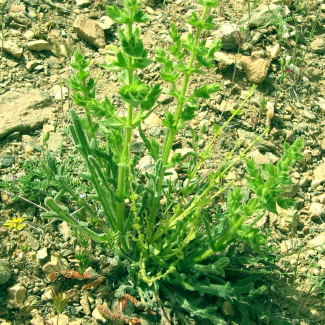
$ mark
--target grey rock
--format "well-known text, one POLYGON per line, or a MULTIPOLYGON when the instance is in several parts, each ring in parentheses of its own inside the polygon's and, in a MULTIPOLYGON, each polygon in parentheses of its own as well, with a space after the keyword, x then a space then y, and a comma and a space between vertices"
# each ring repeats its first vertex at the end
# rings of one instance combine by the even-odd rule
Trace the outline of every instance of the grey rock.
POLYGON ((154 172, 155 164, 154 159, 149 155, 147 155, 145 156, 139 160, 138 165, 139 170, 144 174, 147 172, 150 174, 151 174, 154 172))
POLYGON ((39 249, 39 245, 40 245, 38 240, 27 230, 24 230, 19 233, 26 238, 26 241, 28 245, 29 245, 31 249, 35 250, 35 251, 39 249))
POLYGON ((104 48, 106 44, 105 42, 105 38, 104 31, 94 20, 90 19, 85 16, 81 15, 78 15, 73 24, 73 28, 79 37, 88 42, 97 48, 104 48))
POLYGON ((161 129, 159 127, 153 126, 155 127, 151 127, 149 130, 149 135, 153 136, 154 137, 159 138, 161 134, 161 129))
POLYGON ((283 17, 285 16, 285 12, 284 8, 280 5, 274 4, 268 5, 264 5, 264 4, 259 6, 251 12, 251 18, 250 20, 248 15, 243 18, 239 23, 239 25, 242 25, 250 27, 261 27, 266 25, 270 25, 275 19, 277 15, 279 15, 283 17))
POLYGON ((103 18, 102 16, 98 22, 97 20, 97 24, 105 31, 105 30, 109 30, 113 28, 112 27, 116 24, 112 19, 107 16, 103 16, 103 18))
POLYGON ((49 106, 51 99, 49 95, 42 91, 31 89, 33 90, 20 89, 22 90, 12 90, 0 96, 0 139, 13 132, 27 132, 39 128, 47 121, 52 110, 49 106))
POLYGON ((4 157, 0 157, 0 168, 8 168, 12 166, 15 162, 15 158, 12 156, 2 156, 4 157))
POLYGON ((50 43, 44 40, 40 40, 42 39, 39 40, 31 41, 26 44, 26 45, 30 50, 39 52, 42 51, 51 51, 52 49, 52 47, 50 43))
POLYGON ((54 132, 50 132, 49 134, 49 138, 47 142, 48 150, 53 151, 51 152, 56 152, 62 147, 63 139, 62 135, 58 133, 54 132))
POLYGON ((11 275, 11 271, 7 265, 5 265, 10 263, 6 263, 4 260, 0 260, 0 285, 4 284, 10 279, 11 275))
POLYGON ((325 52, 325 39, 321 38, 316 38, 312 43, 311 41, 310 47, 313 51, 319 54, 321 54, 325 52))
POLYGON ((236 24, 228 22, 223 22, 217 26, 215 31, 211 32, 214 39, 220 39, 222 42, 222 48, 227 49, 234 49, 238 44, 238 40, 239 34, 238 27, 236 24))
POLYGON ((8 302, 8 307, 11 308, 19 308, 23 307, 24 302, 26 295, 26 289, 22 284, 18 283, 7 289, 9 299, 8 302))
POLYGON ((15 42, 9 40, 7 41, 3 41, 5 42, 0 41, 0 46, 2 46, 3 51, 8 54, 12 56, 17 59, 19 59, 21 58, 23 53, 23 49, 18 46, 15 42))

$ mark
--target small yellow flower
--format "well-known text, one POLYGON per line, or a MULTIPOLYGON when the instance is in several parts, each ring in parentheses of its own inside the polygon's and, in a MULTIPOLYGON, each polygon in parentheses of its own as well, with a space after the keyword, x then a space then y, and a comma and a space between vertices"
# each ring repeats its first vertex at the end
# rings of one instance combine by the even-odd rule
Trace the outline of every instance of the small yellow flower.
POLYGON ((27 227, 28 226, 22 223, 28 218, 22 217, 18 217, 20 218, 15 218, 7 220, 5 221, 7 222, 2 225, 9 227, 9 230, 14 228, 15 229, 19 231, 23 229, 25 227, 27 227))

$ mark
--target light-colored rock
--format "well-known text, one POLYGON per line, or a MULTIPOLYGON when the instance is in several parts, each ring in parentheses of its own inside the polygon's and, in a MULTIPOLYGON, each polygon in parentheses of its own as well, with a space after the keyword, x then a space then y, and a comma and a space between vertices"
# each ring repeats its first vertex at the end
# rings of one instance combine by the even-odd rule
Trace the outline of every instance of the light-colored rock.
POLYGON ((52 109, 49 105, 51 101, 50 96, 45 92, 33 89, 31 90, 22 89, 10 91, 0 96, 0 139, 13 132, 27 132, 39 128, 49 119, 52 109))
POLYGON ((325 182, 325 162, 323 162, 317 167, 316 168, 314 172, 314 178, 311 184, 312 187, 316 187, 321 184, 325 182))
POLYGON ((98 310, 99 309, 95 308, 92 313, 92 317, 97 321, 101 323, 106 323, 106 318, 103 316, 102 315, 98 310))
POLYGON ((218 66, 221 71, 227 70, 226 69, 230 66, 235 65, 235 61, 234 56, 229 55, 223 52, 218 51, 214 53, 214 59, 218 62, 218 66))
POLYGON ((28 40, 33 40, 35 36, 34 32, 32 30, 28 30, 22 35, 28 40))
POLYGON ((221 105, 220 103, 219 108, 218 110, 223 113, 229 113, 229 115, 231 111, 235 109, 234 105, 236 104, 230 99, 227 100, 222 100, 221 105))
POLYGON ((155 163, 153 158, 149 155, 147 155, 145 156, 139 160, 138 165, 139 170, 144 174, 147 172, 150 174, 154 172, 155 163))
POLYGON ((274 163, 278 161, 280 159, 272 153, 271 152, 267 152, 264 154, 261 153, 257 150, 255 150, 250 153, 251 160, 252 159, 258 164, 265 164, 274 163))
POLYGON ((9 262, 8 264, 6 260, 0 260, 0 285, 4 284, 10 279, 11 275, 11 271, 8 266, 9 266, 9 262))
POLYGON ((179 148, 175 150, 175 154, 180 154, 181 156, 182 157, 183 157, 187 154, 194 151, 193 150, 192 148, 179 148))
POLYGON ((89 0, 76 0, 76 6, 80 8, 83 8, 91 5, 91 1, 89 0))
POLYGON ((325 39, 323 38, 316 38, 312 43, 311 41, 310 47, 313 51, 319 54, 321 54, 325 52, 325 39))
POLYGON ((311 240, 309 241, 308 246, 309 247, 314 247, 318 246, 325 245, 325 234, 323 233, 322 233, 318 235, 311 240))
POLYGON ((316 202, 312 202, 310 207, 309 212, 312 220, 318 220, 322 218, 325 214, 325 205, 321 203, 316 202))
POLYGON ((241 60, 246 77, 248 80, 256 84, 259 84, 263 82, 267 75, 268 70, 270 65, 270 60, 266 59, 254 59, 251 57, 243 56, 242 55, 241 60))
POLYGON ((82 296, 80 300, 80 305, 82 306, 83 310, 83 311, 85 314, 86 315, 91 315, 91 310, 89 301, 88 296, 87 294, 86 294, 82 296))
POLYGON ((43 271, 45 275, 49 275, 49 274, 57 272, 63 270, 67 270, 69 269, 69 265, 66 259, 62 258, 63 257, 59 258, 55 256, 51 256, 51 260, 42 267, 42 271, 43 271))
POLYGON ((48 256, 47 248, 45 247, 37 251, 37 259, 41 261, 46 259, 48 256))
POLYGON ((23 236, 25 241, 30 247, 32 249, 36 251, 39 249, 39 242, 33 235, 30 231, 26 229, 20 232, 21 236, 23 236))
POLYGON ((243 25, 251 27, 262 27, 266 25, 266 26, 272 23, 274 20, 277 14, 281 15, 283 17, 285 16, 285 12, 284 8, 280 5, 275 4, 265 5, 264 4, 259 6, 251 12, 251 15, 250 20, 248 15, 243 18, 239 23, 239 25, 243 25))
POLYGON ((26 68, 28 72, 32 72, 36 66, 40 64, 42 62, 38 60, 31 60, 33 61, 28 61, 26 64, 26 68))
POLYGON ((99 26, 104 30, 108 30, 112 29, 112 27, 116 24, 111 18, 107 16, 105 16, 101 17, 98 21, 96 21, 99 26))
POLYGON ((105 37, 103 29, 93 20, 83 15, 78 15, 73 24, 73 28, 80 38, 81 38, 97 48, 104 48, 106 44, 105 41, 105 37))
POLYGON ((164 178, 165 181, 171 181, 171 183, 175 183, 178 179, 178 175, 174 168, 170 168, 166 170, 166 174, 170 174, 171 175, 166 175, 164 178))
POLYGON ((2 43, 1 39, 0 42, 0 47, 2 46, 3 51, 8 54, 12 56, 17 59, 20 59, 23 53, 23 49, 18 46, 15 42, 9 40, 2 43))
POLYGON ((8 307, 11 308, 20 308, 23 306, 26 295, 26 288, 21 284, 19 283, 12 286, 7 289, 9 299, 8 302, 8 307))
POLYGON ((269 213, 270 224, 272 225, 272 224, 277 228, 284 234, 286 234, 293 231, 294 232, 296 231, 299 221, 299 220, 298 216, 294 216, 294 211, 281 208, 281 207, 277 206, 276 208, 278 213, 276 214, 273 213, 269 213))
POLYGON ((320 108, 320 110, 324 115, 325 113, 325 98, 319 97, 318 96, 318 101, 317 101, 320 108))
POLYGON ((26 7, 24 3, 19 2, 17 3, 12 3, 10 7, 9 16, 16 22, 23 25, 30 25, 30 20, 26 14, 26 7))
POLYGON ((59 317, 55 316, 49 319, 49 323, 53 325, 68 325, 69 323, 69 318, 68 316, 64 314, 60 314, 59 317))
POLYGON ((30 324, 33 325, 44 325, 44 318, 39 315, 35 315, 30 321, 30 324))
POLYGON ((63 221, 58 227, 59 231, 63 237, 65 241, 68 240, 71 236, 71 229, 67 222, 63 221))
POLYGON ((270 58, 273 59, 277 59, 280 53, 280 44, 278 43, 272 47, 270 54, 270 58))
POLYGON ((235 24, 230 22, 221 22, 212 33, 214 40, 216 40, 220 39, 222 42, 222 48, 227 49, 234 49, 238 44, 239 27, 235 24))
POLYGON ((147 119, 144 120, 144 123, 150 126, 155 126, 160 127, 162 126, 162 122, 160 118, 154 113, 153 113, 149 115, 147 119))
POLYGON ((26 44, 26 45, 30 50, 39 52, 42 51, 51 51, 52 49, 52 47, 50 43, 44 40, 40 39, 40 40, 31 41, 26 44))

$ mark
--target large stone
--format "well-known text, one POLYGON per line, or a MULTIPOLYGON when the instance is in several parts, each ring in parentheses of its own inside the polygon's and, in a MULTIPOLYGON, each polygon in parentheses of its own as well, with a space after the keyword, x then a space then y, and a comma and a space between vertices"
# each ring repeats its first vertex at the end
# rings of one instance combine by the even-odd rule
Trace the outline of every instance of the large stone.
POLYGON ((239 39, 239 30, 237 25, 229 22, 224 22, 220 24, 219 24, 216 29, 217 30, 213 31, 212 35, 214 39, 220 39, 222 42, 222 47, 225 49, 233 49, 238 45, 239 39))
POLYGON ((5 41, 4 40, 3 45, 1 41, 0 42, 0 46, 2 46, 3 51, 8 54, 12 56, 17 59, 20 59, 23 53, 23 49, 18 46, 15 42, 8 40, 9 41, 5 41))
POLYGON ((26 45, 30 50, 39 52, 42 51, 51 51, 52 49, 52 47, 50 43, 44 40, 40 40, 42 39, 39 40, 31 41, 26 44, 26 45))
POLYGON ((81 15, 79 15, 75 20, 73 26, 74 31, 76 32, 78 36, 89 43, 97 48, 104 48, 106 44, 105 42, 105 38, 104 31, 94 20, 90 19, 85 16, 81 15))
POLYGON ((243 18, 239 23, 239 25, 242 25, 252 27, 261 27, 270 25, 274 24, 276 18, 278 14, 282 17, 286 16, 285 15, 285 11, 284 8, 280 5, 275 4, 265 5, 264 4, 259 6, 251 12, 251 17, 248 16, 248 15, 243 18))
POLYGON ((20 308, 23 306, 25 297, 26 295, 26 289, 22 284, 18 283, 11 287, 7 288, 9 300, 8 301, 8 307, 11 308, 20 308))
POLYGON ((4 260, 0 260, 0 285, 4 284, 9 280, 11 276, 11 272, 8 266, 9 263, 5 263, 7 262, 4 260))
POLYGON ((259 84, 263 82, 267 75, 268 70, 270 65, 270 60, 259 58, 261 59, 255 59, 251 57, 243 56, 242 55, 241 59, 246 77, 248 80, 256 84, 259 84))
POLYGON ((12 90, 0 96, 0 139, 13 132, 28 132, 41 127, 49 118, 52 109, 49 105, 51 101, 50 95, 42 91, 31 89, 33 90, 20 89, 22 90, 12 90))

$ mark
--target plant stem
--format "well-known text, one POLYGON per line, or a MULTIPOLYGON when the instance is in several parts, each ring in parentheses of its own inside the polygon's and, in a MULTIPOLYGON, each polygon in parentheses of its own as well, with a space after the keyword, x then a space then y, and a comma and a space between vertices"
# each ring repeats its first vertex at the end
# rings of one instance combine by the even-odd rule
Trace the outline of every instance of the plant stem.
MULTIPOLYGON (((163 155, 162 159, 163 165, 160 176, 157 188, 156 196, 155 198, 156 200, 153 211, 151 211, 149 224, 148 235, 148 241, 150 242, 152 238, 153 232, 155 226, 157 214, 160 206, 159 202, 161 195, 165 172, 166 172, 168 160, 176 134, 178 130, 182 111, 185 101, 187 89, 192 71, 194 61, 196 54, 195 48, 197 47, 202 29, 203 28, 197 28, 196 34, 188 65, 188 70, 189 71, 185 72, 183 84, 175 115, 175 129, 170 130, 166 144, 163 150, 163 155)), ((201 21, 204 21, 208 12, 209 7, 204 6, 203 12, 201 17, 201 21)))
MULTIPOLYGON (((119 231, 123 234, 125 223, 125 218, 124 214, 125 210, 125 205, 124 200, 127 169, 129 168, 128 163, 130 152, 130 145, 132 133, 133 107, 132 105, 128 105, 127 124, 122 154, 120 163, 119 168, 118 181, 118 185, 117 194, 122 201, 117 203, 117 226, 119 231)), ((133 82, 133 78, 134 70, 132 67, 133 61, 131 57, 128 57, 128 85, 130 86, 133 82)), ((130 39, 132 36, 132 22, 126 25, 127 34, 130 39)), ((121 236, 122 245, 125 250, 128 246, 125 236, 121 236)), ((132 17, 132 10, 131 15, 132 17)))

